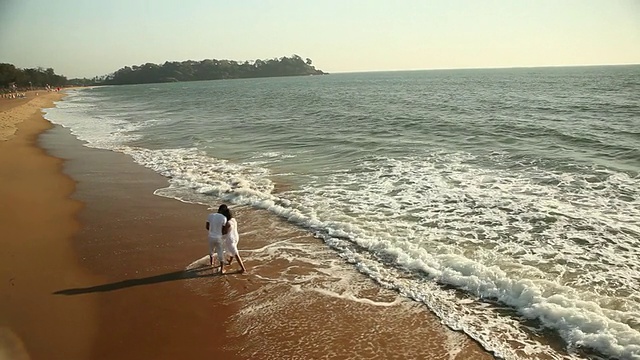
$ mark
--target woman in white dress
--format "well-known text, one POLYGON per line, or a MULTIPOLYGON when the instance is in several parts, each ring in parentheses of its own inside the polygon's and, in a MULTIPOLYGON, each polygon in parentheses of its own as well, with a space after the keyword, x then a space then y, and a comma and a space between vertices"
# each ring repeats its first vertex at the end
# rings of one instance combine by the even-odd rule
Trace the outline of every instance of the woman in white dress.
POLYGON ((247 271, 240 256, 237 248, 239 237, 237 226, 237 221, 233 216, 231 210, 227 208, 223 213, 227 218, 228 230, 226 234, 224 235, 224 239, 226 250, 231 256, 227 264, 228 266, 232 263, 234 256, 242 268, 242 272, 247 271))

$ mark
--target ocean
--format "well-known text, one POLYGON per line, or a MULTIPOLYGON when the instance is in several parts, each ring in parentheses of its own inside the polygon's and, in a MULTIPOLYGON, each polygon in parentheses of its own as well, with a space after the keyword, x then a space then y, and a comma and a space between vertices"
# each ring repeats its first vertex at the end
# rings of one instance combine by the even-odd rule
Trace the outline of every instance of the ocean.
POLYGON ((424 305, 451 328, 465 332, 499 357, 507 359, 532 358, 565 359, 594 358, 640 359, 640 66, 621 66, 447 70, 355 73, 314 76, 95 87, 67 91, 70 95, 46 112, 46 119, 67 128, 87 146, 126 153, 137 162, 167 177, 170 186, 155 191, 156 195, 217 207, 220 201, 266 210, 317 236, 349 266, 373 279, 377 284, 424 305))

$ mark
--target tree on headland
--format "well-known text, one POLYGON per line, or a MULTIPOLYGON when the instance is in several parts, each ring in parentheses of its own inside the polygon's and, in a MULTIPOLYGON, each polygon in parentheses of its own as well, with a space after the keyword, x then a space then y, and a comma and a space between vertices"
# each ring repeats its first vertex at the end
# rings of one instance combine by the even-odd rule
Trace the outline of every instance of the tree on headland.
POLYGON ((253 61, 240 62, 232 60, 226 60, 208 59, 200 61, 189 60, 181 62, 166 62, 161 65, 150 63, 138 66, 126 66, 107 76, 102 83, 115 85, 126 84, 153 83, 187 81, 248 78, 287 76, 321 75, 327 74, 313 66, 310 58, 303 60, 298 54, 290 57, 284 57, 265 60, 257 59, 253 61))
POLYGON ((264 60, 260 59, 243 61, 208 59, 197 61, 190 60, 179 62, 167 61, 161 65, 152 63, 139 65, 125 66, 111 74, 90 78, 81 78, 69 79, 55 73, 54 69, 50 68, 45 69, 41 67, 36 68, 20 69, 11 64, 0 63, 0 89, 7 88, 15 84, 19 89, 40 88, 48 85, 52 87, 65 86, 115 85, 191 81, 266 77, 321 75, 327 74, 313 67, 311 58, 304 59, 296 54, 289 57, 283 57, 264 60))

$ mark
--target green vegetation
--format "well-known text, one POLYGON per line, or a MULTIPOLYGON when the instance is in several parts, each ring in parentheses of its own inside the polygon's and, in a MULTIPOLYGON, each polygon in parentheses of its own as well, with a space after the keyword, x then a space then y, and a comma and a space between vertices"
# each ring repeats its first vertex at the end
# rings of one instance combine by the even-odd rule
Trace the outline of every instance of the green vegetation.
POLYGON ((166 62, 161 65, 150 63, 138 66, 126 66, 109 75, 97 76, 91 79, 68 79, 61 75, 57 75, 52 68, 20 69, 11 64, 0 63, 0 89, 8 88, 14 84, 21 89, 40 88, 48 85, 52 87, 73 86, 111 85, 152 83, 246 78, 290 76, 321 75, 327 74, 312 65, 312 60, 308 58, 303 60, 299 55, 263 60, 239 62, 231 60, 223 60, 209 59, 200 61, 166 62))
POLYGON ((143 65, 130 67, 126 66, 109 75, 103 80, 103 84, 131 84, 188 81, 246 78, 288 76, 321 75, 325 73, 320 70, 316 70, 310 59, 303 60, 298 54, 291 57, 283 57, 278 59, 247 61, 242 63, 231 60, 223 60, 209 59, 200 61, 166 62, 161 65, 149 63, 143 65))
POLYGON ((11 64, 4 63, 0 63, 0 88, 8 88, 15 84, 16 87, 21 89, 42 88, 48 85, 52 87, 65 86, 68 82, 67 78, 61 75, 55 74, 54 69, 50 68, 44 69, 40 67, 34 68, 20 69, 11 64))

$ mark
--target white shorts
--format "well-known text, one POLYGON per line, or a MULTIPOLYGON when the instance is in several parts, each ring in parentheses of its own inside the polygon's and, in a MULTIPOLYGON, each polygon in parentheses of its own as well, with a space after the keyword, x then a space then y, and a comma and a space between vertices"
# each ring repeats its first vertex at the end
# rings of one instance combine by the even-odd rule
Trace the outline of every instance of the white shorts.
POLYGON ((218 259, 219 261, 223 261, 223 253, 224 249, 223 242, 221 237, 208 237, 209 251, 209 255, 213 257, 214 249, 218 255, 218 259))

